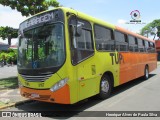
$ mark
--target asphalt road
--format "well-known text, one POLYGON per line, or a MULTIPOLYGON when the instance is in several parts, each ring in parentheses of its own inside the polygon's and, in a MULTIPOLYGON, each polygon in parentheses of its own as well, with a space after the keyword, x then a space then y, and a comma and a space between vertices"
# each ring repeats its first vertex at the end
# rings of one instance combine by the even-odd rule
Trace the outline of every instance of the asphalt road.
MULTIPOLYGON (((72 105, 60 105, 56 104, 46 103, 35 101, 34 101, 10 108, 3 110, 4 111, 20 111, 29 112, 38 111, 42 113, 47 111, 49 113, 56 116, 58 117, 48 117, 46 118, 51 119, 58 119, 56 118, 59 117, 64 116, 68 113, 70 117, 64 117, 64 119, 90 119, 89 117, 76 117, 77 115, 82 114, 94 114, 96 117, 96 113, 92 112, 87 113, 83 111, 160 111, 160 65, 155 71, 150 74, 150 78, 148 80, 144 80, 141 78, 135 80, 115 88, 112 93, 111 97, 105 100, 100 100, 95 97, 89 98, 88 101, 82 102, 78 104, 72 105), (67 111, 65 112, 56 112, 54 111, 67 111)), ((142 117, 139 119, 149 120, 153 119, 155 120, 160 118, 158 117, 142 117)), ((128 120, 128 117, 118 117, 116 119, 123 120, 128 120)), ((105 119, 110 119, 116 120, 115 119, 115 117, 110 117, 105 119)), ((102 118, 97 118, 100 119, 104 119, 106 118, 105 117, 100 117, 102 118)), ((134 117, 135 120, 140 118, 134 117)), ((13 120, 18 118, 11 118, 13 120)), ((91 119, 98 119, 96 118, 92 117, 94 118, 91 119)), ((29 118, 32 119, 36 119, 34 118, 29 118)), ((26 119, 28 118, 24 118, 22 119, 26 119)), ((43 119, 45 118, 40 118, 43 119)))
POLYGON ((0 67, 0 79, 5 78, 13 77, 17 76, 17 67, 15 64, 14 66, 6 67, 8 66, 0 67))

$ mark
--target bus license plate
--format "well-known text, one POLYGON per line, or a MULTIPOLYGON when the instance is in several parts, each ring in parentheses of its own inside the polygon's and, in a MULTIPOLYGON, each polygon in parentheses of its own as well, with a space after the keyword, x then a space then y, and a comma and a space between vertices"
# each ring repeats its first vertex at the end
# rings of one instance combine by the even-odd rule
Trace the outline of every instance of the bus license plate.
POLYGON ((33 93, 31 94, 31 98, 39 98, 39 94, 33 93))

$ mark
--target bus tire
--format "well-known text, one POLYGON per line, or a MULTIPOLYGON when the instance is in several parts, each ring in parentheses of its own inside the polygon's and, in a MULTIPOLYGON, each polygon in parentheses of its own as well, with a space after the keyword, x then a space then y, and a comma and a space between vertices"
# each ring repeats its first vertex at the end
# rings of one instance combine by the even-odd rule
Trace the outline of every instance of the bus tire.
POLYGON ((112 90, 112 84, 111 80, 109 76, 104 74, 101 79, 100 84, 100 93, 98 95, 99 98, 103 100, 103 99, 107 99, 110 95, 112 90))
POLYGON ((149 71, 148 66, 145 66, 144 73, 144 78, 146 81, 149 77, 149 71))

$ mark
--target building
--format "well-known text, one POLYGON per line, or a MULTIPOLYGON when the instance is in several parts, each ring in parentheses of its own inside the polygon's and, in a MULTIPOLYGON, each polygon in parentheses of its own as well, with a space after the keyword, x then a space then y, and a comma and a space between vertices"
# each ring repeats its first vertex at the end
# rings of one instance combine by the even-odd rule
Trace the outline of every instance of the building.
POLYGON ((17 45, 15 44, 16 45, 11 45, 10 48, 13 49, 17 49, 17 45))
POLYGON ((10 46, 9 45, 2 42, 0 42, 0 50, 8 50, 8 49, 10 46))

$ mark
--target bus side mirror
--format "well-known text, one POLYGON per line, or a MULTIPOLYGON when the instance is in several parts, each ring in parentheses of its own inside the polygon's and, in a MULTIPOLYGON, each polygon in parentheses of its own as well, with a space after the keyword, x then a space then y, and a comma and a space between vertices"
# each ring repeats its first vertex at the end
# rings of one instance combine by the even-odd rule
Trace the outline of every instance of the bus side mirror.
POLYGON ((73 48, 77 48, 76 39, 75 35, 76 37, 75 33, 76 35, 76 33, 74 25, 69 25, 69 28, 70 32, 69 30, 71 37, 71 45, 73 48))
POLYGON ((78 37, 80 37, 82 34, 82 26, 81 25, 77 25, 75 36, 78 37))

